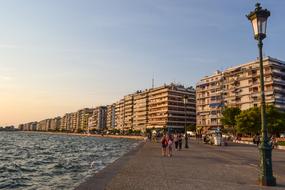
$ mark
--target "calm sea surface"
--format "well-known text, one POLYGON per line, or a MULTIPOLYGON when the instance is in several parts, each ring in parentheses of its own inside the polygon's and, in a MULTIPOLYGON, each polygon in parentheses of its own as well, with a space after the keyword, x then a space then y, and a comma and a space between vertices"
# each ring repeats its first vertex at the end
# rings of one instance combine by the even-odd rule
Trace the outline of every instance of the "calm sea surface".
POLYGON ((138 141, 125 139, 97 138, 95 137, 86 137, 62 135, 54 134, 56 135, 37 133, 9 132, 0 132, 0 189, 72 189, 81 183, 87 177, 97 172, 102 169, 107 165, 113 162, 138 144, 138 141))

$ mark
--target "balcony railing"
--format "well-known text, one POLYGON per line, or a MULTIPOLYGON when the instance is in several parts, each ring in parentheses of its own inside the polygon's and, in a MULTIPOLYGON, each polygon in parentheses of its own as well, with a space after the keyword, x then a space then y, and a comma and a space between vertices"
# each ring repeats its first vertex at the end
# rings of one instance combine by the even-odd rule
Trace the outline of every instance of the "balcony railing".
POLYGON ((273 68, 272 73, 282 74, 280 75, 285 75, 285 72, 280 70, 274 69, 273 68))

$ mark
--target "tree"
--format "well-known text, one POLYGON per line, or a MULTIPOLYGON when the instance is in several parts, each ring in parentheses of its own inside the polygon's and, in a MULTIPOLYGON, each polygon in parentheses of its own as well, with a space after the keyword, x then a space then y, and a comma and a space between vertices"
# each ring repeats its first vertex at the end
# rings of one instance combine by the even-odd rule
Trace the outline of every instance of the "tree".
POLYGON ((241 112, 242 111, 238 108, 234 107, 229 107, 225 108, 222 112, 222 116, 223 115, 221 119, 221 121, 225 128, 227 129, 234 134, 236 133, 235 127, 236 125, 236 116, 240 114, 241 112))
MULTIPOLYGON (((254 107, 243 111, 236 117, 237 127, 238 132, 245 134, 249 134, 247 133, 254 134, 259 133, 261 129, 261 123, 260 108, 254 107)), ((269 133, 278 135, 281 132, 285 131, 285 113, 280 110, 272 105, 268 105, 267 107, 266 105, 266 119, 268 131, 269 133)))
POLYGON ((281 111, 275 107, 271 105, 266 107, 267 116, 267 124, 269 133, 277 135, 279 135, 281 131, 282 132, 285 131, 285 113, 281 111))
POLYGON ((190 125, 186 126, 186 130, 189 131, 196 131, 196 126, 192 124, 188 124, 190 125))
POLYGON ((261 124, 260 113, 260 109, 256 107, 254 107, 243 111, 238 115, 237 115, 235 119, 236 119, 237 130, 239 133, 246 134, 258 134, 256 133, 260 132, 261 124))

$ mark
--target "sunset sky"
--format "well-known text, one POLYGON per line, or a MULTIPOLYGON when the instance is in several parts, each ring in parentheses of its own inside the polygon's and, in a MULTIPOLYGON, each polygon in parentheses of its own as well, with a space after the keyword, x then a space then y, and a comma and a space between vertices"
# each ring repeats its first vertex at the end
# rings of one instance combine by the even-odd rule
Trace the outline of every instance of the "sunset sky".
MULTIPOLYGON (((35 121, 62 115, 67 112, 73 112, 84 107, 92 107, 113 103, 125 95, 134 91, 151 87, 152 75, 155 79, 155 86, 161 85, 165 83, 176 82, 189 86, 194 85, 201 77, 232 66, 254 60, 258 55, 257 45, 253 38, 251 26, 245 15, 254 9, 256 0, 231 1, 226 0, 81 0, 0 0, 0 126, 35 121)), ((268 36, 264 41, 264 54, 285 61, 285 21, 285 0, 264 1, 260 4, 271 11, 268 27, 268 36)))

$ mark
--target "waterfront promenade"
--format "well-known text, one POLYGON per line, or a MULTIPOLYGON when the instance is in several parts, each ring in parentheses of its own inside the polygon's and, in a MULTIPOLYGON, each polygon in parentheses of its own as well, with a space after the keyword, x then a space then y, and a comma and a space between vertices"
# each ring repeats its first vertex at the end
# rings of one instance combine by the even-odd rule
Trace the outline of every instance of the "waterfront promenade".
POLYGON ((156 143, 149 143, 141 144, 139 148, 129 153, 101 172, 90 178, 76 189, 89 189, 126 190, 163 190, 167 189, 208 190, 222 189, 229 190, 236 190, 275 189, 285 189, 285 151, 277 150, 273 150, 273 162, 274 172, 277 177, 278 187, 261 187, 257 185, 257 181, 258 171, 257 167, 258 161, 258 149, 254 146, 239 144, 231 144, 226 147, 219 147, 201 144, 197 144, 195 141, 191 141, 189 150, 175 151, 173 157, 161 157, 160 144, 156 143))

